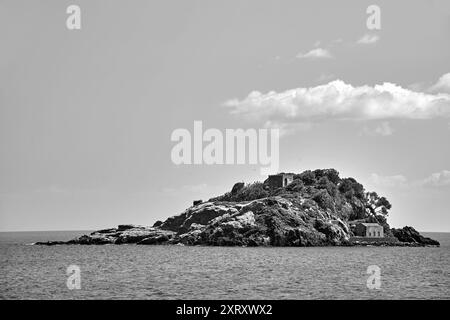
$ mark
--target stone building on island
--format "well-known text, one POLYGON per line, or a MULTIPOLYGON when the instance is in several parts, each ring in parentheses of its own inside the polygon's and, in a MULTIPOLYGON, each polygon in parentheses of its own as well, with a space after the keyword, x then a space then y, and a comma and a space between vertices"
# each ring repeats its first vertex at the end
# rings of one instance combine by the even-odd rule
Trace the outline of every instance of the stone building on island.
POLYGON ((292 182, 293 182, 294 178, 294 174, 290 173, 280 173, 273 175, 269 175, 268 180, 268 182, 270 189, 275 189, 283 187, 285 187, 292 182))

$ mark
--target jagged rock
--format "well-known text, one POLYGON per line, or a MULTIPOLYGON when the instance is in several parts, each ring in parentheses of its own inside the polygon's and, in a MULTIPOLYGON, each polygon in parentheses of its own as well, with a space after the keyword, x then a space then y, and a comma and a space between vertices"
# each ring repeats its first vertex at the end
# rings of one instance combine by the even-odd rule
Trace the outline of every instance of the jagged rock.
POLYGON ((331 222, 329 222, 321 220, 316 220, 315 225, 315 229, 324 234, 327 238, 328 242, 332 243, 333 244, 339 244, 344 241, 348 241, 349 239, 348 228, 343 229, 339 224, 334 224, 331 222))
POLYGON ((245 185, 244 182, 238 182, 237 184, 236 182, 232 188, 231 193, 232 195, 237 194, 240 190, 244 188, 245 185))
POLYGON ((58 241, 38 242, 37 245, 55 245, 68 244, 91 245, 118 244, 132 244, 136 243, 143 244, 160 244, 167 241, 172 238, 175 233, 171 231, 162 230, 158 228, 129 225, 122 225, 117 228, 104 229, 93 232, 88 235, 84 235, 66 242, 62 241, 58 241), (130 229, 129 226, 133 226, 130 229))
POLYGON ((92 232, 91 234, 102 233, 111 233, 116 231, 118 229, 112 228, 108 228, 110 229, 104 229, 92 232))
POLYGON ((401 229, 397 229, 393 228, 391 229, 392 233, 400 242, 413 243, 420 245, 429 246, 427 245, 435 246, 439 246, 440 244, 439 242, 430 238, 420 235, 418 231, 416 231, 413 227, 407 226, 406 226, 401 229))
POLYGON ((119 225, 117 229, 119 231, 124 231, 129 229, 138 228, 138 226, 131 224, 127 225, 119 225))
MULTIPOLYGON (((246 246, 299 246, 338 245, 348 240, 349 236, 349 228, 340 219, 338 225, 327 221, 320 229, 315 229, 315 219, 310 219, 310 213, 303 208, 297 206, 290 200, 277 196, 242 203, 222 202, 210 202, 194 209, 189 209, 180 215, 170 218, 159 227, 176 232, 176 236, 168 242, 173 243, 181 243, 189 245, 246 246)), ((326 212, 322 212, 313 216, 325 219, 333 216, 326 212)))
POLYGON ((173 235, 171 234, 156 234, 156 235, 146 238, 138 242, 137 243, 137 244, 144 245, 154 245, 166 243, 171 239, 173 235))
POLYGON ((156 228, 150 227, 152 228, 137 228, 129 229, 121 233, 117 238, 115 242, 117 244, 123 244, 138 243, 144 240, 144 239, 155 238, 161 235, 166 235, 171 233, 156 228))
POLYGON ((174 231, 180 233, 187 232, 193 223, 205 225, 210 221, 219 216, 231 213, 237 212, 237 210, 234 206, 230 206, 226 204, 216 204, 209 202, 207 202, 202 204, 188 209, 180 215, 168 218, 167 220, 160 225, 160 229, 174 231))
POLYGON ((201 224, 193 223, 192 223, 189 228, 189 231, 200 230, 204 229, 206 226, 201 224))
POLYGON ((162 225, 163 222, 159 220, 157 221, 153 224, 153 227, 160 227, 158 226, 162 225))
POLYGON ((66 242, 62 241, 48 241, 44 242, 37 242, 33 244, 36 245, 44 245, 48 246, 59 245, 67 244, 66 242))

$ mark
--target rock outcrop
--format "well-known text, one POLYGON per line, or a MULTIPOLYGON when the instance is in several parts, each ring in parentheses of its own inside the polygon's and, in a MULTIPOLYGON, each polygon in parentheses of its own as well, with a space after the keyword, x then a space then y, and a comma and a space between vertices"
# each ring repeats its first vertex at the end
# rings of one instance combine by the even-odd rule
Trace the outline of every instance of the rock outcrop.
POLYGON ((304 246, 337 245, 347 242, 350 236, 347 228, 333 224, 329 221, 340 218, 319 210, 313 216, 305 209, 301 209, 289 200, 279 196, 277 196, 240 203, 210 202, 187 209, 183 214, 168 219, 161 227, 178 233, 169 243, 180 243, 191 245, 263 246, 267 245, 278 246, 304 246))
POLYGON ((151 227, 147 227, 131 225, 120 225, 116 228, 114 228, 99 230, 66 242, 57 241, 39 242, 35 243, 38 245, 48 245, 69 244, 92 245, 115 244, 159 244, 172 238, 175 234, 174 232, 151 227))
MULTIPOLYGON (((43 245, 68 244, 132 244, 147 245, 170 244, 224 246, 330 246, 373 245, 440 245, 437 241, 422 236, 411 227, 390 230, 386 220, 386 215, 376 215, 367 198, 362 185, 352 178, 341 179, 337 171, 333 169, 306 171, 294 177, 294 181, 287 186, 275 190, 270 188, 267 182, 247 185, 240 183, 235 184, 230 192, 205 202, 198 202, 180 214, 169 218, 164 221, 158 221, 151 227, 128 225, 120 225, 116 228, 100 230, 66 242, 60 241, 37 243, 43 245), (389 238, 370 242, 352 241, 353 234, 348 222, 352 220, 376 222, 381 224, 389 238)), ((379 202, 389 209, 390 203, 383 197, 379 202)), ((372 197, 379 195, 372 193, 372 197)))
MULTIPOLYGON (((308 246, 342 245, 348 242, 350 235, 347 225, 337 217, 320 209, 300 208, 296 206, 290 201, 278 196, 255 200, 244 203, 206 202, 188 209, 180 215, 169 218, 157 227, 145 227, 128 225, 125 229, 122 225, 117 228, 100 230, 65 243, 69 244, 173 244, 227 246, 308 246), (340 221, 339 225, 330 221, 340 221)), ((63 244, 59 242, 53 242, 37 243, 44 245, 63 244)))
POLYGON ((416 231, 413 227, 407 226, 406 226, 401 229, 399 229, 391 228, 392 233, 400 242, 407 243, 413 243, 422 246, 439 246, 440 244, 439 242, 430 238, 420 235, 418 231, 416 231))

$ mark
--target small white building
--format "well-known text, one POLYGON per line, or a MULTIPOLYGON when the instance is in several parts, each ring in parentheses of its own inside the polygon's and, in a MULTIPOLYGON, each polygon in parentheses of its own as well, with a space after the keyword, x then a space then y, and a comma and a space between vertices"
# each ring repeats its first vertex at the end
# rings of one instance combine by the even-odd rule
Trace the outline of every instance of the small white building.
POLYGON ((365 237, 380 238, 384 237, 383 228, 382 226, 377 223, 358 223, 359 224, 356 224, 355 230, 354 232, 356 236, 365 237))

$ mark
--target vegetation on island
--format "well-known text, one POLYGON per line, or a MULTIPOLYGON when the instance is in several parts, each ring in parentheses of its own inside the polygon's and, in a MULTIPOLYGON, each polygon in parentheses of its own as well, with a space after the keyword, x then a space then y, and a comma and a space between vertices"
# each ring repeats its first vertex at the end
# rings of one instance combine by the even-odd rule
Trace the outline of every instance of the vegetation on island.
POLYGON ((236 202, 249 201, 274 196, 281 196, 290 198, 293 196, 307 200, 314 201, 322 210, 329 210, 333 213, 338 215, 348 221, 357 220, 364 220, 368 222, 376 222, 386 226, 386 219, 392 206, 385 196, 380 196, 375 192, 366 192, 364 186, 355 179, 351 177, 345 178, 341 178, 339 172, 334 169, 317 169, 315 170, 307 170, 299 174, 294 174, 294 178, 293 182, 283 188, 271 190, 268 185, 268 181, 246 184, 240 183, 238 188, 233 188, 233 190, 221 196, 210 199, 209 201, 221 201, 236 202), (351 209, 346 205, 351 204, 351 209))

